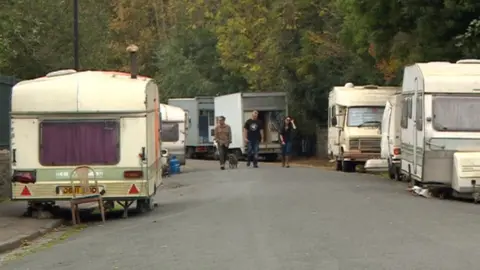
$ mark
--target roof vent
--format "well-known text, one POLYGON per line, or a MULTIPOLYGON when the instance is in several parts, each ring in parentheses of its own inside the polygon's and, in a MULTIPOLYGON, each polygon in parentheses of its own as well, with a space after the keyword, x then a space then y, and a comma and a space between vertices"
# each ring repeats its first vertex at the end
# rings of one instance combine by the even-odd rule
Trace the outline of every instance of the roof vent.
POLYGON ((68 75, 76 73, 77 71, 73 69, 67 69, 63 70, 53 71, 47 74, 46 77, 52 77, 68 75))
POLYGON ((376 89, 380 88, 376 85, 367 85, 362 88, 366 89, 376 89))
POLYGON ((452 64, 450 62, 446 61, 429 61, 431 62, 427 62, 427 64, 452 64))
POLYGON ((480 64, 480 60, 478 59, 461 59, 463 60, 459 60, 455 63, 458 64, 480 64))
POLYGON ((348 88, 354 88, 354 84, 350 82, 349 82, 345 84, 345 87, 348 88))

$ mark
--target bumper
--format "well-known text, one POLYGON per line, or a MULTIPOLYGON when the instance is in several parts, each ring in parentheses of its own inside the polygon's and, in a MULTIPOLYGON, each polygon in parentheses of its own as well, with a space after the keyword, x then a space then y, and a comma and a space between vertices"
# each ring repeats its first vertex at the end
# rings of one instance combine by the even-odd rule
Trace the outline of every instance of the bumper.
POLYGON ((399 158, 395 158, 391 160, 391 163, 396 166, 401 166, 401 159, 399 158))
POLYGON ((353 161, 366 162, 367 160, 374 159, 380 159, 380 153, 367 153, 359 151, 347 151, 349 152, 344 152, 343 156, 344 160, 349 161, 353 161))
MULTIPOLYGON (((12 200, 32 200, 45 201, 68 200, 72 198, 72 194, 63 194, 59 187, 71 187, 71 183, 68 181, 53 181, 49 182, 38 182, 34 184, 30 184, 12 183, 12 200), (26 188, 29 192, 24 192, 26 188)), ((127 181, 124 180, 120 181, 98 181, 99 187, 105 189, 105 194, 101 197, 104 199, 116 199, 120 198, 124 199, 149 197, 148 186, 148 182, 145 180, 141 180, 127 181), (129 194, 130 189, 134 183, 140 193, 134 194, 129 194)))

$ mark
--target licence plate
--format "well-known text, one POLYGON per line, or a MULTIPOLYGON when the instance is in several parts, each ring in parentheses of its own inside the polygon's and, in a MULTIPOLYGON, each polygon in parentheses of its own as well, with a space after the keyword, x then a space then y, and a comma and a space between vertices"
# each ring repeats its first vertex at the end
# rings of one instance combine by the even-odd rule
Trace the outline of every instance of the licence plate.
MULTIPOLYGON (((60 186, 56 189, 58 190, 57 193, 62 195, 66 195, 73 194, 74 191, 75 193, 76 194, 81 194, 83 193, 82 186, 74 186, 76 187, 68 186, 60 186)), ((97 193, 97 187, 93 186, 90 186, 89 189, 90 189, 89 192, 85 192, 85 194, 92 193, 97 193)), ((105 189, 101 186, 99 186, 99 192, 101 192, 105 189)))
POLYGON ((205 147, 197 147, 196 150, 196 152, 207 152, 207 148, 205 147))

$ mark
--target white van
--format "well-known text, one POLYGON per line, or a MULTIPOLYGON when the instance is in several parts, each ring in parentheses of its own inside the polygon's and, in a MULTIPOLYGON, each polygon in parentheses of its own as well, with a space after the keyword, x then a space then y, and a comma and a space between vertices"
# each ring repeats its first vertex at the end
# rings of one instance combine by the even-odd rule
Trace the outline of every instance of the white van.
POLYGON ((362 86, 355 86, 351 83, 348 83, 344 86, 338 86, 333 88, 329 95, 328 115, 329 119, 328 128, 328 152, 331 158, 336 160, 336 171, 354 172, 357 164, 363 165, 367 160, 380 158, 381 135, 380 128, 386 100, 399 89, 396 87, 381 87, 372 85, 362 86))
POLYGON ((382 134, 381 139, 381 158, 387 160, 388 164, 388 171, 390 178, 398 181, 401 180, 401 175, 400 171, 401 165, 401 129, 400 125, 402 108, 402 95, 399 93, 389 97, 386 103, 382 121, 381 130, 382 134))
POLYGON ((187 114, 183 109, 178 107, 165 104, 161 104, 161 120, 162 118, 161 128, 162 148, 168 150, 169 156, 175 156, 179 161, 181 165, 186 165, 185 151, 186 153, 186 139, 188 127, 188 118, 187 114))
POLYGON ((117 72, 63 70, 50 73, 44 77, 20 82, 12 88, 11 109, 11 129, 12 199, 30 201, 42 204, 51 204, 61 200, 70 200, 75 192, 80 191, 80 186, 71 187, 71 174, 76 167, 84 165, 89 166, 96 172, 90 176, 97 179, 107 208, 112 207, 115 201, 124 207, 124 215, 131 204, 136 203, 138 208, 145 210, 153 209, 153 197, 162 181, 161 166, 160 114, 158 89, 154 81, 148 78, 117 72))
POLYGON ((479 195, 477 188, 480 183, 480 60, 460 60, 455 63, 441 62, 419 63, 405 67, 402 88, 403 99, 401 124, 402 158, 401 170, 414 184, 428 186, 439 186, 448 188, 449 192, 453 190, 453 195, 472 197, 479 195))

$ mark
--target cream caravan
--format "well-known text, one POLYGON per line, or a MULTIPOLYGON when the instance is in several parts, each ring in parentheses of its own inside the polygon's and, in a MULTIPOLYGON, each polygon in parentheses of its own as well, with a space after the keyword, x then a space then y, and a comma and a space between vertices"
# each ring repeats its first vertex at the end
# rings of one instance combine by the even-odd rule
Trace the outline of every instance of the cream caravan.
POLYGON ((97 179, 107 208, 117 202, 127 209, 135 201, 139 210, 151 210, 153 206, 152 198, 161 183, 160 117, 159 100, 157 85, 151 79, 128 74, 112 72, 64 70, 50 73, 46 77, 20 82, 12 89, 11 111, 12 200, 22 200, 49 203, 61 200, 70 200, 77 188, 71 185, 72 171, 78 166, 90 166, 95 172, 88 176, 97 179))
POLYGON ((188 126, 187 122, 188 118, 187 113, 182 109, 178 107, 165 104, 161 104, 161 117, 162 121, 161 125, 162 143, 162 148, 167 149, 170 156, 175 156, 179 161, 182 166, 186 164, 185 154, 186 148, 186 137, 188 126))
POLYGON ((477 194, 476 189, 477 185, 480 181, 480 60, 460 60, 455 63, 441 62, 419 63, 405 68, 402 88, 403 100, 403 107, 401 123, 402 157, 401 170, 408 178, 418 184, 440 185, 453 189, 454 195, 464 195, 468 196, 477 194))
POLYGON ((334 87, 329 94, 329 98, 328 113, 329 117, 328 138, 328 152, 331 158, 336 160, 336 170, 347 172, 354 172, 357 164, 363 164, 369 159, 380 158, 380 141, 381 139, 380 128, 386 100, 399 89, 395 87, 381 87, 372 85, 362 86, 355 86, 349 82, 345 86, 334 87))

